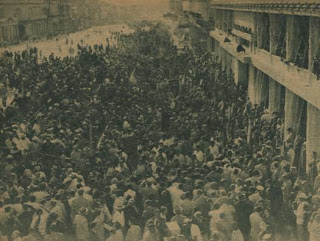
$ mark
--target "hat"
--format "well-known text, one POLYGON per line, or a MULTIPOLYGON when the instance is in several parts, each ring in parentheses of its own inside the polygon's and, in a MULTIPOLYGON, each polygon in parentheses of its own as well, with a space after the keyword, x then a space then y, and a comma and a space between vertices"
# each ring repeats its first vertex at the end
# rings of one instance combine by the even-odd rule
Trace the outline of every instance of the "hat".
POLYGON ((6 156, 7 161, 8 160, 11 160, 15 158, 13 156, 9 154, 9 155, 6 156))
POLYGON ((191 220, 189 218, 185 218, 184 220, 183 218, 183 223, 186 224, 190 222, 191 220))
POLYGON ((297 195, 298 200, 299 199, 306 199, 307 197, 307 195, 305 193, 301 192, 297 195))
POLYGON ((272 238, 272 234, 268 233, 264 235, 263 234, 262 240, 271 240, 272 238))
POLYGON ((111 181, 111 184, 115 184, 118 183, 118 179, 117 178, 113 178, 111 181))
POLYGON ((32 141, 39 142, 40 142, 40 139, 36 136, 35 135, 32 139, 32 141))
POLYGON ((314 222, 317 222, 315 223, 320 224, 320 216, 318 213, 315 217, 314 222))
POLYGON ((174 210, 176 214, 180 214, 182 211, 182 207, 178 206, 177 205, 174 209, 174 210))
POLYGON ((82 206, 79 210, 79 213, 83 214, 87 212, 88 211, 87 208, 83 207, 82 206))
POLYGON ((153 221, 151 220, 149 220, 146 224, 146 225, 148 228, 153 227, 155 227, 155 225, 153 221))
POLYGON ((260 185, 255 188, 259 191, 263 191, 264 189, 264 187, 260 185))
POLYGON ((121 210, 125 208, 125 206, 124 205, 119 203, 116 207, 118 209, 116 210, 121 210))

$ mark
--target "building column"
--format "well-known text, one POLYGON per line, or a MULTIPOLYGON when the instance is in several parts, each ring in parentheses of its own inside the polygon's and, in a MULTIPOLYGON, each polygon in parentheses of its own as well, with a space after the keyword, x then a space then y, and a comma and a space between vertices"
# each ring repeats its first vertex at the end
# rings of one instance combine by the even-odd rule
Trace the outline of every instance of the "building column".
POLYGON ((320 62, 320 61, 314 61, 315 59, 320 57, 320 48, 319 44, 320 36, 320 28, 319 30, 320 24, 320 18, 316 17, 310 17, 309 32, 309 70, 312 72, 317 72, 316 68, 320 68, 319 67, 316 62, 320 62))
POLYGON ((233 57, 232 65, 233 67, 234 81, 238 86, 238 84, 242 84, 247 85, 248 83, 248 65, 241 62, 238 59, 234 58, 233 57))
POLYGON ((285 136, 287 136, 288 132, 287 133, 288 128, 292 128, 294 133, 300 135, 305 132, 303 124, 304 115, 306 106, 306 102, 301 98, 292 92, 290 90, 286 89, 285 100, 285 106, 284 110, 285 114, 284 123, 284 128, 285 136))
POLYGON ((300 40, 300 38, 299 23, 297 17, 293 15, 288 15, 287 18, 287 27, 286 46, 286 59, 292 62, 295 62, 295 60, 297 53, 297 48, 299 44, 300 40))
POLYGON ((255 103, 255 87, 254 89, 255 83, 255 79, 256 71, 255 67, 251 64, 249 66, 249 70, 248 87, 248 96, 251 103, 253 106, 255 103))
POLYGON ((213 45, 214 41, 210 35, 208 35, 207 40, 207 50, 208 52, 212 52, 213 50, 213 45))
POLYGON ((233 58, 232 55, 227 52, 226 53, 226 68, 227 76, 231 76, 232 74, 232 62, 233 58))
POLYGON ((222 48, 220 46, 220 58, 222 69, 223 70, 227 69, 226 68, 226 51, 222 48))
POLYGON ((0 42, 3 42, 4 41, 3 36, 2 26, 0 24, 0 42))
POLYGON ((18 43, 20 40, 19 32, 18 25, 15 25, 15 36, 17 40, 18 43))
POLYGON ((210 17, 210 2, 211 1, 207 0, 203 3, 202 13, 203 19, 208 21, 210 17))
POLYGON ((248 93, 249 99, 252 105, 266 105, 268 101, 268 79, 269 77, 262 72, 258 70, 251 64, 250 63, 249 72, 248 93))
POLYGON ((277 46, 278 46, 280 41, 279 37, 279 33, 281 30, 280 24, 279 23, 279 19, 280 19, 278 14, 270 14, 270 50, 271 54, 276 55, 277 50, 277 46))
POLYGON ((172 13, 174 13, 175 7, 175 0, 169 0, 169 11, 172 13))
POLYGON ((273 113, 276 112, 280 113, 281 111, 281 85, 271 78, 269 76, 269 113, 273 113))
POLYGON ((274 55, 276 55, 277 43, 279 42, 278 38, 278 34, 277 34, 280 29, 278 22, 278 15, 276 14, 270 14, 270 53, 274 55))
POLYGON ((269 81, 269 77, 261 71, 257 70, 256 74, 255 83, 255 93, 256 97, 255 97, 257 106, 258 105, 264 105, 266 108, 268 101, 268 95, 269 81))
POLYGON ((309 103, 308 102, 307 113, 307 123, 306 144, 306 150, 307 168, 308 170, 308 165, 312 160, 312 152, 317 152, 318 156, 319 159, 320 153, 320 127, 319 129, 320 123, 320 110, 316 108, 309 103))
POLYGON ((179 15, 177 16, 181 15, 181 14, 183 11, 183 4, 182 0, 177 0, 176 3, 176 15, 179 15))
POLYGON ((256 26, 256 45, 258 49, 263 49, 269 51, 270 49, 270 17, 268 14, 262 13, 257 13, 255 14, 256 26))
POLYGON ((217 62, 218 62, 220 61, 219 56, 219 51, 220 45, 219 47, 219 42, 212 38, 211 42, 212 40, 213 42, 213 47, 212 45, 213 49, 213 53, 217 62))
POLYGON ((191 11, 192 10, 191 6, 191 2, 193 1, 189 0, 187 1, 183 1, 183 10, 186 11, 191 11))

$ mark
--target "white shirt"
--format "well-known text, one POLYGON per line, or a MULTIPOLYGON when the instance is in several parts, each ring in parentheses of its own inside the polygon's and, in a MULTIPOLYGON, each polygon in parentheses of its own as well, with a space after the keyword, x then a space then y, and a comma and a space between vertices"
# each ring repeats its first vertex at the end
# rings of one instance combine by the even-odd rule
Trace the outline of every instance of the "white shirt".
POLYGON ((76 215, 73 223, 75 226, 75 233, 77 238, 83 240, 89 240, 89 230, 88 221, 84 216, 77 214, 79 215, 76 215))
POLYGON ((197 225, 192 224, 191 227, 191 236, 193 240, 202 241, 203 241, 203 239, 200 229, 197 225))
POLYGON ((242 232, 238 229, 239 230, 235 230, 232 232, 231 241, 244 241, 244 238, 242 232))

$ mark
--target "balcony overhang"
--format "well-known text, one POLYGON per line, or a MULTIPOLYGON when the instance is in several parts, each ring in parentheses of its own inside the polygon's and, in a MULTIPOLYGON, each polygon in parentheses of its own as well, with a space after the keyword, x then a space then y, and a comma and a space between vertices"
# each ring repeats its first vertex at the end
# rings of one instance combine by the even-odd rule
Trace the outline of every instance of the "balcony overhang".
POLYGON ((224 43, 224 40, 227 35, 226 33, 220 30, 210 31, 210 36, 220 43, 218 44, 235 58, 244 63, 250 63, 256 68, 260 71, 264 73, 274 80, 300 97, 320 110, 320 100, 319 96, 320 90, 320 82, 314 74, 309 70, 300 68, 292 64, 288 63, 284 63, 279 56, 275 56, 264 50, 255 48, 251 52, 248 48, 246 53, 239 53, 235 50, 237 45, 232 36, 227 37, 233 41, 230 43, 224 43))
POLYGON ((236 49, 238 45, 235 41, 233 41, 230 43, 226 43, 224 42, 226 35, 217 30, 213 31, 210 31, 210 36, 216 40, 223 49, 236 58, 241 62, 245 64, 247 64, 251 62, 251 57, 246 53, 238 53, 236 49))
POLYGON ((320 17, 320 3, 312 0, 290 0, 286 1, 282 0, 283 1, 277 0, 266 0, 262 2, 255 0, 246 0, 242 1, 236 0, 227 0, 223 1, 211 0, 210 3, 211 8, 216 9, 222 9, 244 11, 255 12, 259 12, 279 14, 296 15, 320 17))
POLYGON ((272 55, 268 52, 264 50, 257 49, 254 53, 251 54, 252 64, 258 69, 294 93, 299 96, 306 101, 319 109, 320 109, 320 100, 319 96, 320 90, 320 84, 315 75, 308 70, 300 68, 292 64, 287 64, 281 61, 280 57, 272 55))
POLYGON ((232 34, 246 40, 250 42, 252 42, 252 35, 247 33, 245 33, 241 31, 234 29, 232 29, 232 34))

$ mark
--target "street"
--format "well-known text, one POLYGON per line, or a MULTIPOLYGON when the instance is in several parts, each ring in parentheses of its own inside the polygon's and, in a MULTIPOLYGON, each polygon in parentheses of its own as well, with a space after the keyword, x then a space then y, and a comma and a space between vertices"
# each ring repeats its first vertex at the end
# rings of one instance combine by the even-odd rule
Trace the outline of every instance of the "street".
MULTIPOLYGON (((130 31, 129 27, 125 25, 107 25, 105 26, 97 26, 77 32, 66 35, 61 35, 48 40, 38 40, 30 42, 25 42, 21 44, 7 47, 0 48, 0 54, 6 51, 16 52, 20 52, 31 47, 37 47, 40 54, 44 57, 48 56, 53 53, 56 57, 65 57, 69 55, 77 55, 77 44, 94 46, 95 45, 106 44, 106 38, 110 38, 111 32, 116 32, 129 33, 130 31), (70 53, 70 49, 74 48, 74 53, 70 53), (68 43, 65 42, 68 38, 68 43)), ((110 45, 116 44, 110 39, 110 45)))

